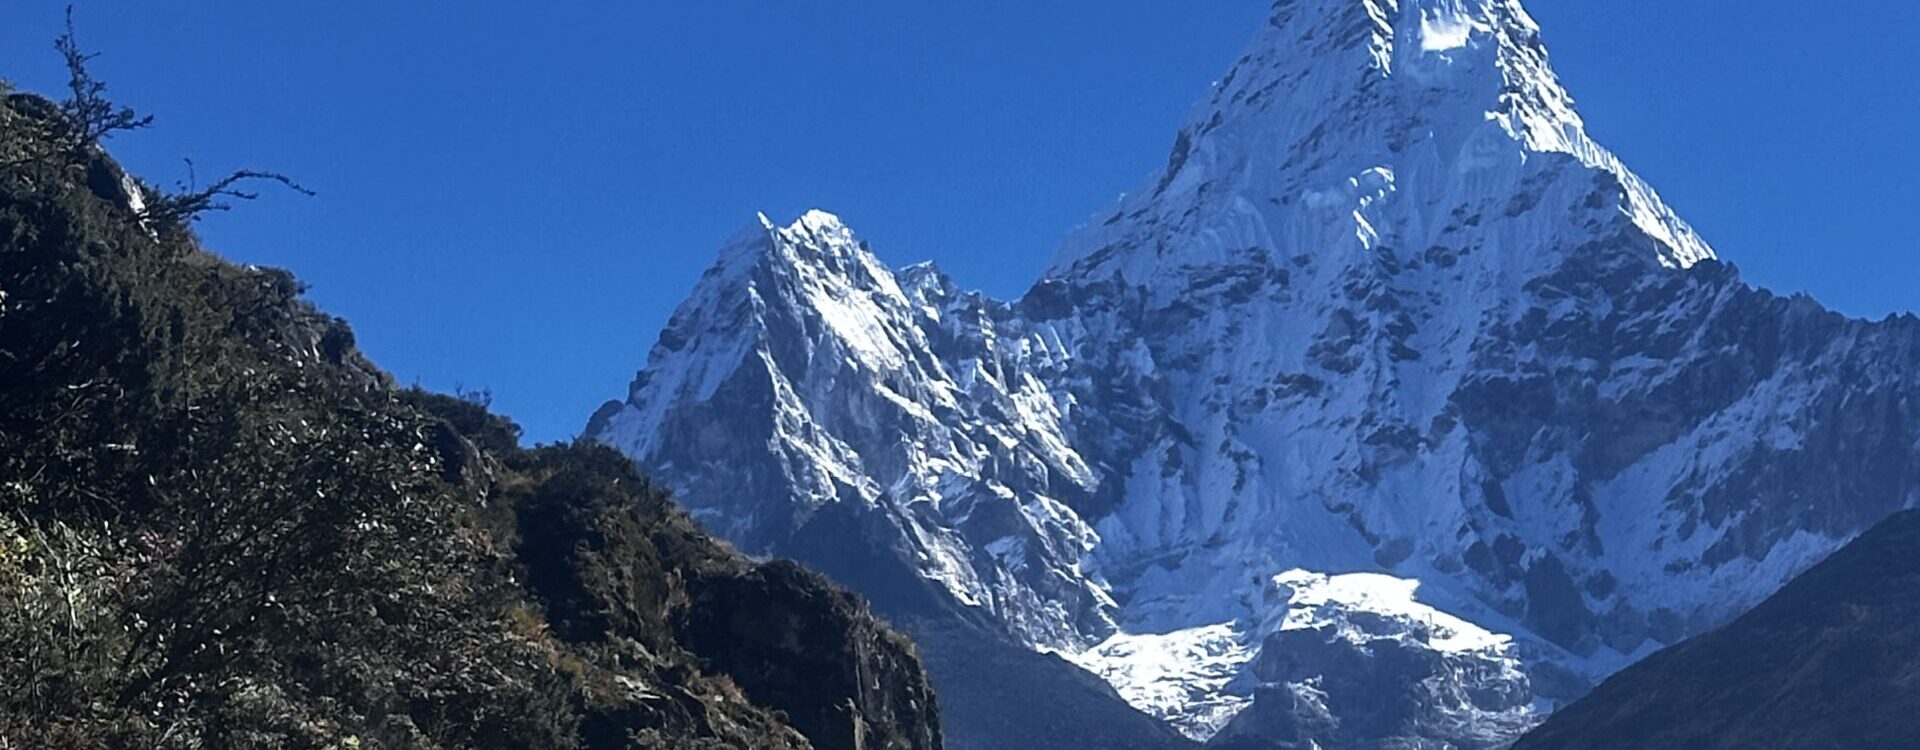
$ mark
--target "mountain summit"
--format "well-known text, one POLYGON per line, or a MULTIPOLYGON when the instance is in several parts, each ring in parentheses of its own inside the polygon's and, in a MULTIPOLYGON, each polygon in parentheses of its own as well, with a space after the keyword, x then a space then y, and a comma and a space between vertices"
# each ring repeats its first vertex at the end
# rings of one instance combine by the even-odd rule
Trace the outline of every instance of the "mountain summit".
MULTIPOLYGON (((1277 3, 1269 22, 1180 132, 1165 171, 1149 188, 1132 193, 1094 228, 1075 236, 1053 264, 1052 277, 1122 271, 1130 281, 1146 281, 1166 258, 1179 263, 1231 262, 1239 246, 1266 241, 1315 247, 1322 256, 1347 247, 1369 252, 1380 244, 1376 226, 1352 226, 1341 217, 1333 237, 1321 213, 1384 202, 1391 193, 1414 196, 1385 211, 1413 213, 1477 195, 1538 193, 1551 185, 1521 182, 1541 174, 1539 162, 1563 155, 1618 182, 1617 206, 1659 244, 1657 253, 1666 263, 1683 268, 1714 257, 1713 251, 1614 156, 1589 138, 1571 99, 1549 67, 1537 24, 1517 2, 1497 0, 1298 0, 1277 3), (1184 229, 1229 233, 1198 244, 1185 237, 1172 255, 1153 242, 1184 229), (1161 236, 1138 236, 1144 227, 1161 236)), ((1353 220, 1428 234, 1445 227, 1445 215, 1383 216, 1377 208, 1353 220)))
MULTIPOLYGON (((1167 169, 1067 240, 1045 277, 1014 303, 967 291, 929 266, 889 270, 839 221, 815 212, 784 228, 762 223, 735 242, 672 320, 626 398, 602 409, 588 429, 669 481, 703 521, 753 552, 794 556, 857 588, 905 623, 962 623, 985 638, 1063 657, 1112 686, 1111 694, 1196 740, 1222 747, 1498 747, 1601 678, 1657 649, 1727 621, 1868 526, 1911 502, 1920 486, 1919 320, 1858 321, 1748 287, 1646 184, 1587 136, 1524 8, 1510 0, 1285 0, 1177 137, 1167 169)), ((1016 678, 944 670, 937 645, 928 661, 954 731, 992 737, 996 716, 964 708, 1016 678)))

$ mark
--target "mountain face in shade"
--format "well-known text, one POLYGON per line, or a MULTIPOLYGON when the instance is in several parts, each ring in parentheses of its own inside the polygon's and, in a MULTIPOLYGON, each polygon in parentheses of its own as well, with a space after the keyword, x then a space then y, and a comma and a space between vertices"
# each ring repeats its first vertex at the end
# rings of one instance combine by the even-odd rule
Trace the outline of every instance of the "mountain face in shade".
POLYGON ((1908 748, 1920 746, 1920 591, 1920 512, 1908 511, 1880 524, 1726 627, 1662 651, 1612 677, 1585 698, 1558 713, 1516 745, 1516 750, 1639 750, 1745 748, 1908 748))
MULTIPOLYGON (((1537 25, 1514 0, 1284 0, 1178 135, 1166 169, 1068 239, 1043 278, 1012 303, 971 292, 929 265, 889 269, 837 217, 814 211, 785 226, 760 218, 734 240, 669 323, 627 396, 596 413, 587 431, 668 480, 703 523, 752 552, 795 556, 865 593, 895 616, 959 621, 1000 641, 1059 655, 1112 684, 1114 695, 1196 740, 1251 747, 1497 746, 1633 660, 1726 622, 1878 520, 1914 503, 1920 320, 1861 321, 1750 287, 1640 179, 1591 138, 1549 66, 1537 25), (1395 597, 1337 597, 1309 606, 1283 577, 1358 574, 1392 578, 1395 597), (1357 699, 1371 680, 1440 675, 1387 710, 1357 699), (1468 650, 1432 630, 1444 617, 1488 635, 1468 650), (1288 628, 1309 607, 1324 627, 1288 628)), ((996 686, 942 675, 931 656, 942 695, 992 693, 996 686)), ((987 721, 956 710, 950 725, 987 721)))

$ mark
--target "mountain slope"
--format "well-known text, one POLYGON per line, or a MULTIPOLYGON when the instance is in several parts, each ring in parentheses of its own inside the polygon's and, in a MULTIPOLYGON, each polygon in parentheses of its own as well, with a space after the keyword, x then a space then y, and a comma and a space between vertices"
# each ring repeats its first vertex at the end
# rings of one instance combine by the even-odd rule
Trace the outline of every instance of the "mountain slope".
POLYGON ((1055 654, 1037 653, 1024 646, 946 621, 921 618, 901 623, 918 645, 940 702, 949 746, 960 748, 1002 748, 1013 750, 1032 748, 1099 748, 1103 750, 1196 750, 1200 745, 1126 703, 1111 686, 1055 654))
POLYGON ((1038 491, 1052 476, 1088 474, 1062 451, 1058 428, 1045 425, 1053 406, 1002 385, 997 360, 954 362, 936 351, 967 352, 996 337, 989 317, 999 304, 955 291, 932 267, 913 269, 901 279, 877 261, 837 218, 816 211, 783 228, 761 217, 731 242, 662 335, 653 365, 635 381, 633 398, 597 414, 588 434, 651 456, 645 463, 672 478, 695 518, 750 551, 791 556, 870 596, 889 618, 905 626, 928 651, 929 666, 957 739, 974 738, 966 747, 1021 747, 1055 738, 1059 747, 1177 748, 1191 744, 1126 705, 1107 687, 1058 659, 1022 653, 1033 643, 1071 643, 1075 619, 1103 628, 1104 593, 1088 584, 1056 578, 1091 541, 1086 528, 1058 529, 1072 512, 1038 491), (972 538, 1018 535, 996 552, 971 548, 972 538), (1041 425, 1009 424, 982 415, 1021 414, 1039 412, 1041 425), (987 555, 1035 555, 1035 565, 1003 566, 987 555), (1021 666, 1004 672, 981 670, 982 661, 1021 666))
POLYGON ((1621 672, 1523 738, 1514 750, 1630 748, 1634 750, 1745 748, 1906 748, 1920 746, 1920 628, 1920 512, 1908 511, 1884 521, 1731 624, 1663 651, 1621 672))
POLYGON ((0 747, 197 747, 935 749, 942 746, 939 717, 913 647, 877 621, 862 602, 790 563, 755 564, 703 534, 617 453, 585 445, 520 449, 516 427, 463 400, 400 389, 356 351, 350 330, 299 299, 300 286, 284 271, 233 266, 201 250, 185 228, 155 221, 136 209, 149 193, 95 147, 72 152, 54 141, 68 125, 44 99, 17 94, 0 101, 0 464, 0 747))
MULTIPOLYGON (((670 322, 627 396, 596 413, 587 435, 618 448, 674 486, 700 520, 751 551, 795 555, 893 609, 961 618, 1104 675, 1122 697, 1198 740, 1211 739, 1250 711, 1279 746, 1497 745, 1623 665, 1730 619, 1873 523, 1915 502, 1920 438, 1920 320, 1858 321, 1750 287, 1639 178, 1591 138, 1549 65, 1536 23, 1515 0, 1284 0, 1177 137, 1165 171, 1068 239, 1045 276, 1014 303, 967 291, 929 265, 887 269, 839 219, 816 211, 785 227, 757 221, 731 245, 670 322), (1336 626, 1312 631, 1329 656, 1308 670, 1266 654, 1300 602, 1275 580, 1295 571, 1324 576, 1378 572, 1412 585, 1412 604, 1375 612, 1379 599, 1335 604, 1326 622, 1372 622, 1415 605, 1503 639, 1497 647, 1450 653, 1399 620, 1379 633, 1336 626), (1391 713, 1335 698, 1324 686, 1404 670, 1381 662, 1396 656, 1454 679, 1391 713)), ((995 691, 990 683, 942 685, 944 695, 995 691)))

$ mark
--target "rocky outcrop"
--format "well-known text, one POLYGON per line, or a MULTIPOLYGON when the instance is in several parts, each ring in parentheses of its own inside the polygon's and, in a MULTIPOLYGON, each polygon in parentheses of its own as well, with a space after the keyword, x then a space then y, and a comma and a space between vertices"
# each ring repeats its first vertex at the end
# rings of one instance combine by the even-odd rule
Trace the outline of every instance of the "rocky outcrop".
POLYGON ((683 641, 713 668, 732 677, 751 700, 783 711, 790 723, 819 747, 897 750, 941 747, 942 735, 933 693, 921 672, 915 649, 906 639, 876 622, 861 601, 795 564, 775 561, 741 574, 699 582, 691 587, 691 601, 676 627, 683 641))

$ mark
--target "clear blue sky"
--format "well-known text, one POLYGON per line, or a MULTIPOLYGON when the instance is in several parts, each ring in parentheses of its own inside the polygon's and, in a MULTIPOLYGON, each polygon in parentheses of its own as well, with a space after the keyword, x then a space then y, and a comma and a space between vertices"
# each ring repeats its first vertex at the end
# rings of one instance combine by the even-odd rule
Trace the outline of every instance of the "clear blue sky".
MULTIPOLYGON (((324 307, 353 321, 364 348, 406 382, 493 389, 497 404, 542 441, 572 436, 601 401, 621 397, 668 314, 731 234, 759 210, 785 220, 815 205, 844 215, 893 264, 935 258, 964 284, 1015 297, 1036 277, 1064 233, 1162 165, 1176 126, 1266 15, 1267 0, 974 0, 970 2, 510 2, 146 3, 79 1, 80 34, 118 98, 158 116, 156 128, 113 143, 120 157, 149 178, 171 183, 191 155, 204 173, 246 166, 287 171, 321 193, 312 200, 277 194, 201 225, 210 246, 235 260, 292 268, 324 307)), ((1667 0, 1531 0, 1559 69, 1599 139, 1620 153, 1756 283, 1807 293, 1851 314, 1874 316, 1920 308, 1920 245, 1913 232, 1920 154, 1920 17, 1898 0, 1695 2, 1667 0)), ((0 76, 45 92, 62 82, 50 41, 60 28, 61 2, 10 0, 0 12, 0 76)))

